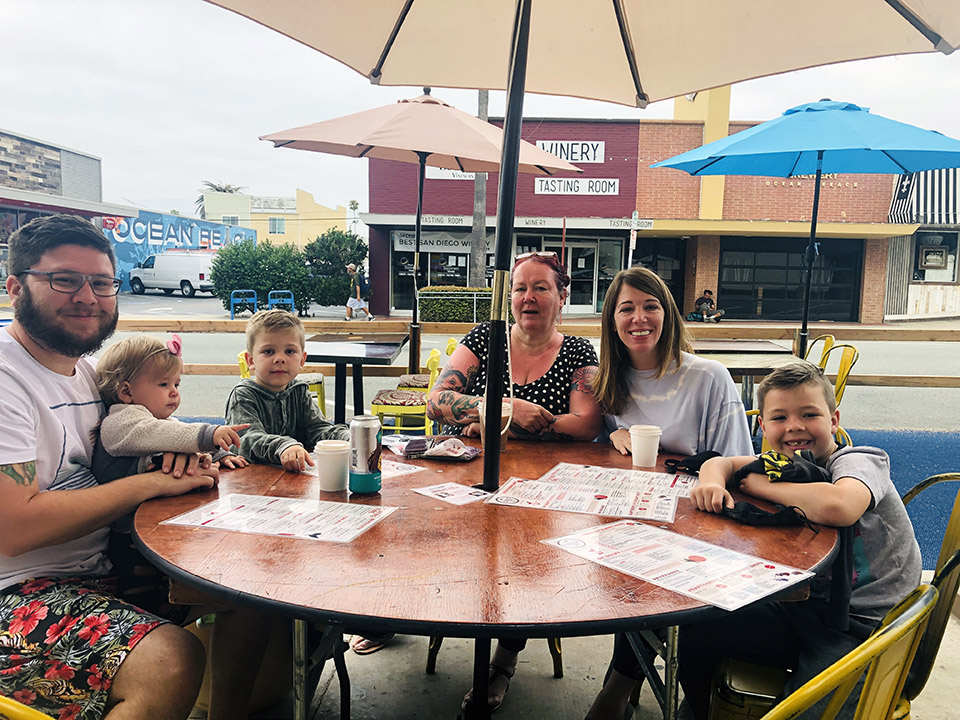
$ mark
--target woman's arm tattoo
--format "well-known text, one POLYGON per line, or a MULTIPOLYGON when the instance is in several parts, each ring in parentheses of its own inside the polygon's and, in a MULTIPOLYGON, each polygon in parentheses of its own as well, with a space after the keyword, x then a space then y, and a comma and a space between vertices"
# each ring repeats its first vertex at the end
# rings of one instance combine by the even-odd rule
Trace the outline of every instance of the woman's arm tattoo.
POLYGON ((593 394, 593 390, 592 383, 599 369, 595 366, 587 366, 575 370, 572 375, 571 380, 571 390, 582 392, 589 394, 593 394))

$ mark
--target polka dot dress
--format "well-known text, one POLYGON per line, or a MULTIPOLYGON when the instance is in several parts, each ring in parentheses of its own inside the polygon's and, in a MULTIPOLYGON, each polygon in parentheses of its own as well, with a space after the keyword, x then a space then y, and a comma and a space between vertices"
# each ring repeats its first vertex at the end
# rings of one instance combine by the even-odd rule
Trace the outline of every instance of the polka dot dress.
MULTIPOLYGON (((598 365, 597 354, 588 340, 578 337, 564 335, 561 347, 552 365, 544 375, 525 385, 513 384, 514 397, 536 403, 555 415, 565 414, 569 412, 570 389, 573 373, 580 368, 598 365)), ((485 322, 478 325, 465 336, 461 343, 474 353, 480 361, 480 371, 462 392, 467 395, 483 396, 486 390, 486 377, 489 352, 490 322, 485 322)), ((448 425, 443 428, 443 434, 460 435, 464 426, 448 425)), ((503 398, 508 396, 508 373, 504 375, 502 386, 503 398)))

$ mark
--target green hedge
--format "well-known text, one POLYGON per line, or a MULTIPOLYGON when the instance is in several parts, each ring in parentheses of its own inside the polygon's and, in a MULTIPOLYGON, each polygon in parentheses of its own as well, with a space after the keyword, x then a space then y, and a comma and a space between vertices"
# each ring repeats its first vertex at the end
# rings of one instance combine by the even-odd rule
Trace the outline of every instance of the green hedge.
POLYGON ((474 303, 473 294, 481 295, 477 298, 476 323, 490 319, 491 291, 489 287, 429 286, 421 289, 419 314, 421 322, 474 322, 473 307, 474 303), (446 297, 430 297, 441 294, 446 297), (450 297, 458 294, 461 297, 450 297))

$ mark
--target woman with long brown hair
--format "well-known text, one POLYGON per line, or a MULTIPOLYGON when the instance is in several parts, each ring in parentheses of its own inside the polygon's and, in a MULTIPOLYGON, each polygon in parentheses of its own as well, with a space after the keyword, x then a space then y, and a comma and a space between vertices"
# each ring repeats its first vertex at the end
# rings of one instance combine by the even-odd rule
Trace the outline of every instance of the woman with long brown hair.
MULTIPOLYGON (((630 425, 658 425, 662 431, 659 447, 669 453, 691 455, 712 450, 724 455, 750 455, 753 451, 744 407, 729 373, 720 363, 694 355, 688 331, 669 289, 657 274, 641 266, 618 272, 607 291, 602 312, 600 367, 593 387, 604 414, 604 429, 613 445, 623 454, 630 453, 630 425)), ((588 713, 588 720, 623 719, 631 689, 644 677, 638 659, 624 634, 616 637, 612 665, 603 686, 588 713)))
POLYGON ((600 364, 594 386, 597 399, 604 413, 604 428, 614 446, 624 455, 630 452, 629 426, 639 424, 659 426, 662 431, 660 446, 668 452, 686 455, 713 450, 725 455, 750 453, 752 447, 743 404, 728 372, 720 363, 694 355, 688 331, 671 294, 663 280, 648 268, 636 267, 617 273, 607 292, 602 312, 600 364))

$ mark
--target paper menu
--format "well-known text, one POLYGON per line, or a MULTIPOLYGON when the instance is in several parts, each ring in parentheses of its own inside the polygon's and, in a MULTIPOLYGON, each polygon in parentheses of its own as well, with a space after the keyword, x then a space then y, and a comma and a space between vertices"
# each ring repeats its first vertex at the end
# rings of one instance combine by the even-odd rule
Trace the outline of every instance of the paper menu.
POLYGON ((397 507, 389 507, 293 498, 270 497, 240 494, 229 494, 195 509, 160 523, 213 528, 230 531, 345 543, 351 541, 395 511, 397 507))
POLYGON ((812 577, 813 573, 740 553, 660 528, 629 520, 621 520, 543 542, 575 555, 692 598, 728 610, 734 610, 812 577))
POLYGON ((559 463, 538 479, 542 481, 583 486, 594 486, 609 491, 618 490, 667 495, 679 497, 689 497, 689 489, 695 486, 697 480, 694 476, 633 469, 622 469, 566 463, 559 463))
POLYGON ((440 484, 422 488, 414 488, 414 492, 455 505, 463 505, 487 498, 491 493, 472 487, 450 482, 440 484))
POLYGON ((487 503, 504 506, 523 507, 618 517, 629 517, 666 522, 673 522, 675 518, 677 498, 669 495, 608 488, 595 485, 582 485, 515 478, 510 478, 487 503))

